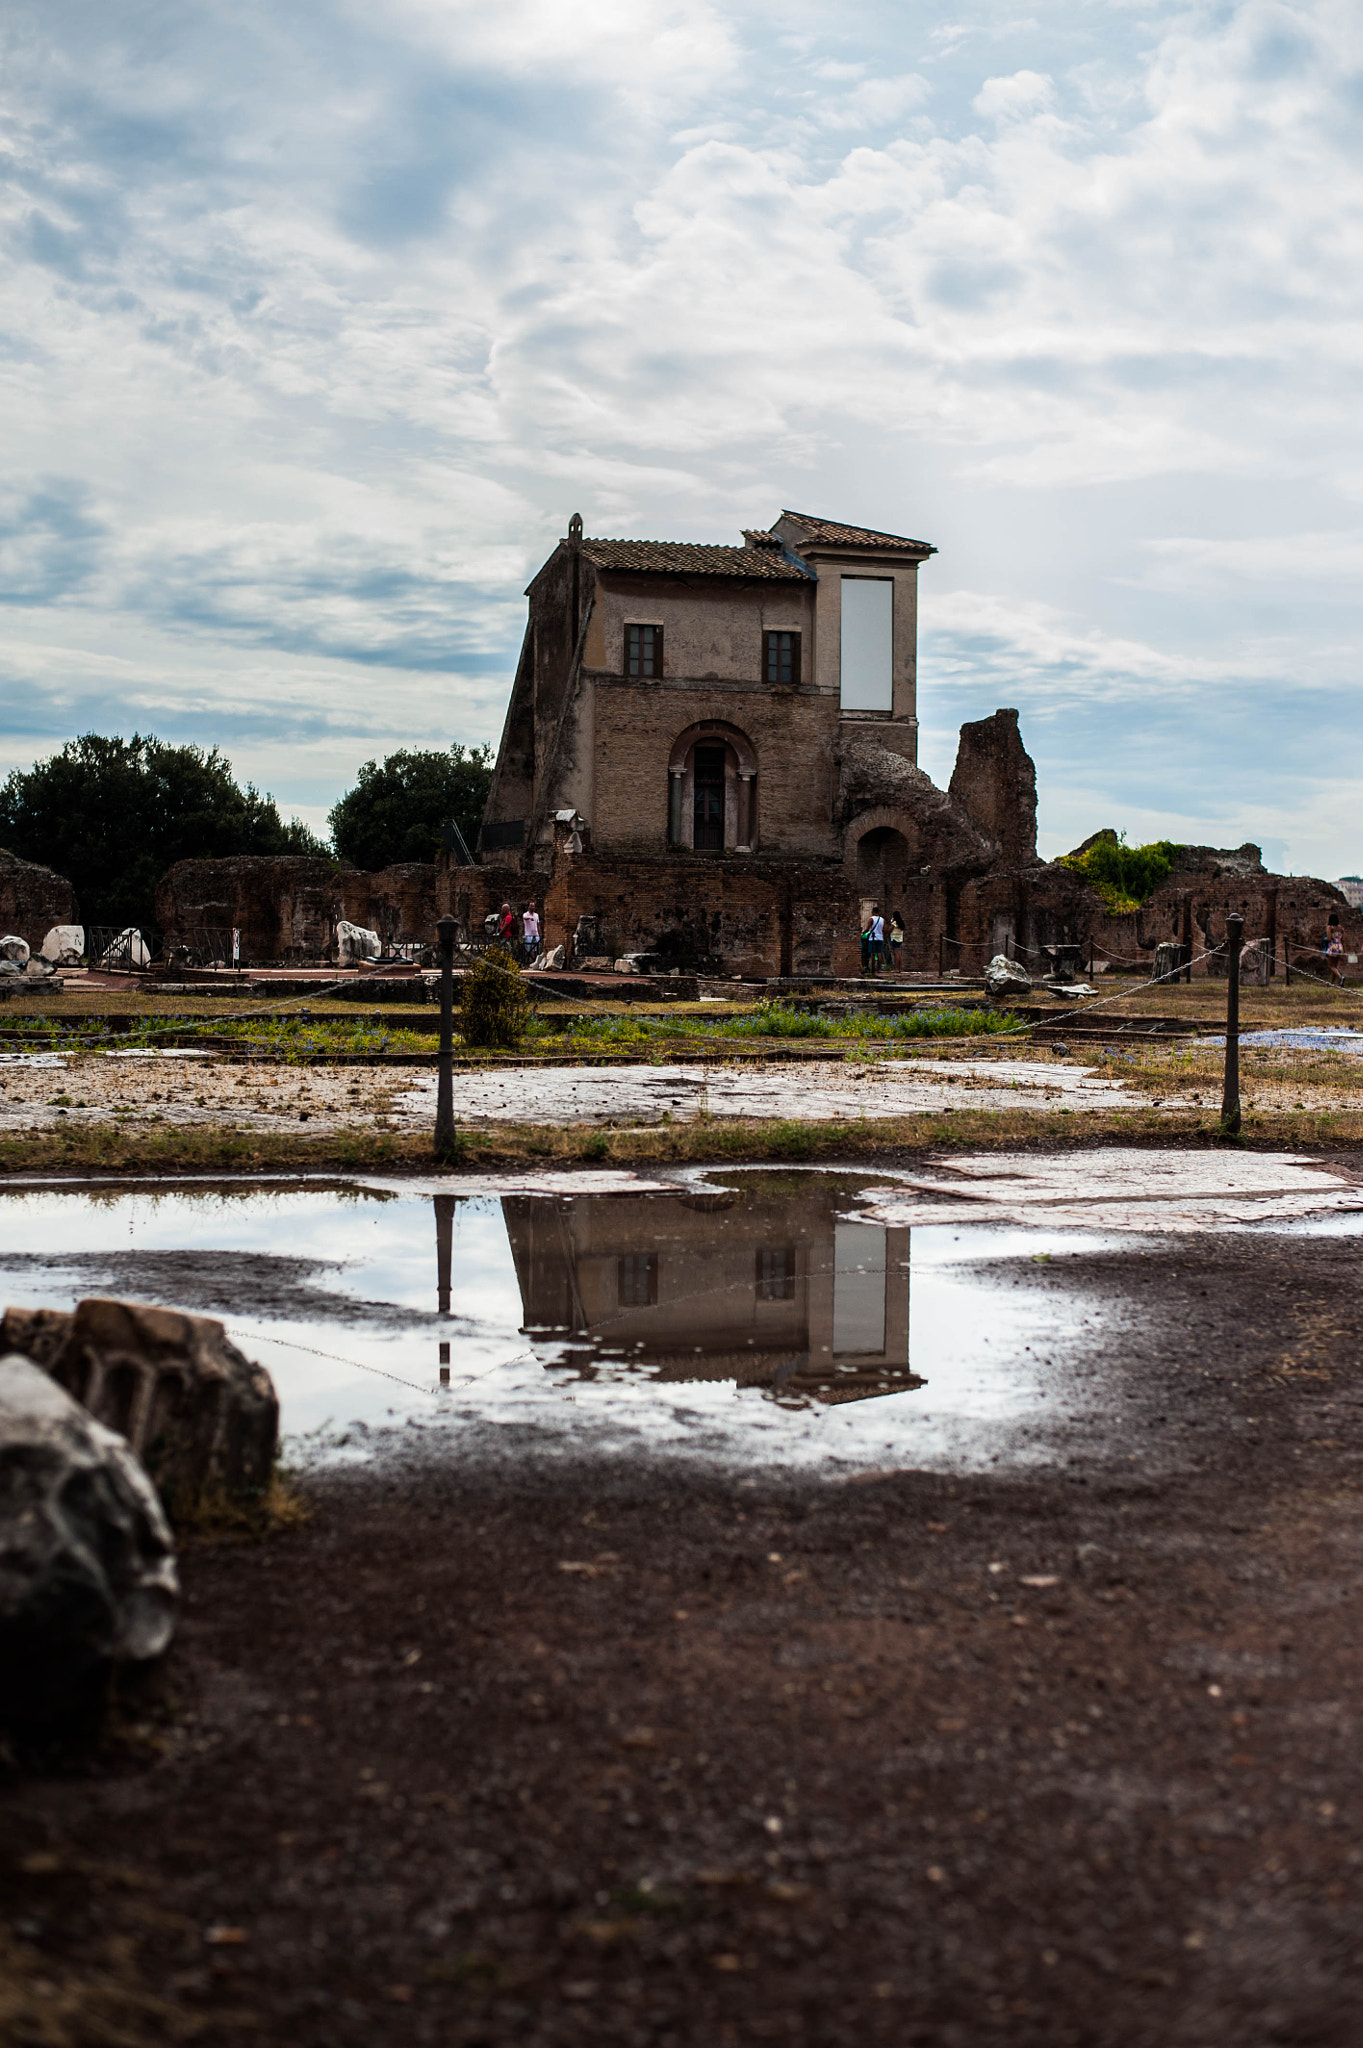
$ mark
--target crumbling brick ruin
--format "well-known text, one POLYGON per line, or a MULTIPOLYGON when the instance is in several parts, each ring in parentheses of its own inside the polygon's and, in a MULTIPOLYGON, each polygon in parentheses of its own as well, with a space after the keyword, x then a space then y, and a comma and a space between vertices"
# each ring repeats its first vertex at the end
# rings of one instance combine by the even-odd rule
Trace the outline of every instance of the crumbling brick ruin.
MULTIPOLYGON (((430 939, 446 911, 473 938, 502 903, 540 905, 547 947, 566 944, 571 955, 752 977, 850 975, 860 968, 859 930, 872 903, 902 915, 906 972, 976 974, 1001 951, 1039 972, 1046 948, 1067 944, 1115 965, 1150 967, 1162 940, 1208 955, 1193 971, 1224 972, 1225 917, 1239 909, 1249 938, 1271 938, 1277 959, 1317 960, 1328 916, 1339 915, 1348 952, 1363 955, 1363 918, 1330 883, 1266 873, 1256 849, 1180 848, 1173 872, 1140 911, 1113 917, 1083 875, 1036 855, 1036 776, 1012 709, 963 725, 949 788, 940 790, 917 765, 916 576, 935 550, 924 542, 788 511, 737 547, 585 538, 579 518, 528 587, 529 616, 476 855, 367 873, 324 859, 247 857, 179 862, 157 887, 156 916, 169 952, 204 931, 239 931, 243 964, 317 963, 333 957, 339 920, 376 930, 385 940, 430 939)), ((78 918, 69 883, 0 852, 0 917, 36 947, 49 925, 78 918)))
POLYGON ((857 972, 862 918, 871 901, 902 913, 905 970, 978 972, 995 952, 1012 952, 1039 971, 1045 947, 1070 943, 1116 964, 1151 964, 1155 945, 1168 938, 1216 955, 1232 907, 1246 916, 1246 934, 1315 955, 1330 911, 1344 921, 1349 951, 1363 951, 1363 921, 1331 884, 1266 875, 1256 849, 1183 848, 1175 871, 1140 912, 1114 918, 1084 877, 1036 855, 1036 776, 1011 709, 963 726, 950 787, 941 792, 917 766, 916 633, 918 567, 935 552, 923 542, 785 511, 770 530, 745 532, 743 547, 584 538, 580 518, 528 587, 529 618, 474 866, 439 860, 438 901, 471 934, 503 901, 540 903, 549 945, 589 931, 593 951, 736 974, 774 976, 857 972))
POLYGON ((171 868, 158 884, 154 908, 168 954, 179 944, 191 945, 195 931, 240 931, 241 961, 250 964, 302 964, 321 961, 334 954, 336 925, 342 919, 378 932, 384 940, 431 939, 436 921, 436 868, 430 863, 399 864, 373 874, 324 859, 301 856, 240 856, 222 859, 182 861, 171 868))
POLYGON ((79 908, 71 882, 51 869, 22 859, 0 847, 0 934, 14 934, 24 939, 34 954, 38 952, 48 931, 58 925, 72 925, 80 923, 79 908))

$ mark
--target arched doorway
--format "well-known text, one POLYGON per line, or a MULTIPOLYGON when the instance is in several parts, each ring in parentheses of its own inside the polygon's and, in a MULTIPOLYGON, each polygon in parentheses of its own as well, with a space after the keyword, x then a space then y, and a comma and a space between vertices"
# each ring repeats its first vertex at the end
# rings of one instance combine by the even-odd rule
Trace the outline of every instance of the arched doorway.
POLYGON ((857 843, 856 856, 858 896, 875 900, 887 912, 902 907, 908 888, 909 866, 909 844, 903 833, 892 827, 882 826, 865 833, 857 843))
POLYGON ((668 767, 668 844, 701 852, 751 852, 757 840, 757 754, 746 734, 726 723, 711 721, 686 729, 673 744, 668 767))

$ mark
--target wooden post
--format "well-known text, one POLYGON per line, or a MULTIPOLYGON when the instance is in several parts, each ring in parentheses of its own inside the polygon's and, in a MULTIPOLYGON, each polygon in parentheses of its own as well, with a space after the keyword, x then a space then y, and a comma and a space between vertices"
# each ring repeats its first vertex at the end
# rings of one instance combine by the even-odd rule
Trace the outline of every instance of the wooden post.
MULTIPOLYGON (((433 1198, 436 1225, 438 1312, 441 1317, 449 1316, 451 1297, 452 1234, 456 1197, 436 1194, 433 1198)), ((448 1386, 450 1379, 450 1342, 442 1338, 438 1344, 439 1381, 442 1386, 448 1386)))
POLYGON ((1243 918, 1233 912, 1227 919, 1226 936, 1228 985, 1221 1135, 1229 1137, 1239 1136, 1241 1129, 1241 1113, 1238 1054, 1240 961, 1243 932, 1243 918))
POLYGON ((438 921, 437 929, 440 945, 441 1007, 437 1100, 434 1149, 437 1163, 448 1163, 456 1154, 452 1085, 453 991, 453 949, 456 932, 456 922, 448 913, 438 921))
POLYGON ((1184 891, 1182 897, 1182 910, 1180 942, 1183 951, 1184 969, 1183 977, 1185 984, 1190 985, 1191 981, 1192 941, 1192 898, 1191 891, 1184 891))
POLYGON ((436 1225, 437 1255, 438 1312, 442 1317, 450 1314, 452 1251, 452 1230, 456 1200, 455 1196, 435 1195, 433 1199, 436 1225))

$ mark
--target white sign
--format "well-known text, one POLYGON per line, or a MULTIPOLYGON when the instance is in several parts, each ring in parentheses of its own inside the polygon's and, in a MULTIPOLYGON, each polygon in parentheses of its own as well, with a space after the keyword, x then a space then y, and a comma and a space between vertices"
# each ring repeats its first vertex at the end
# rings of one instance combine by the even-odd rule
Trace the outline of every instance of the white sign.
POLYGON ((892 709, 893 601, 893 580, 844 576, 841 580, 841 643, 840 698, 842 709, 890 713, 892 709))

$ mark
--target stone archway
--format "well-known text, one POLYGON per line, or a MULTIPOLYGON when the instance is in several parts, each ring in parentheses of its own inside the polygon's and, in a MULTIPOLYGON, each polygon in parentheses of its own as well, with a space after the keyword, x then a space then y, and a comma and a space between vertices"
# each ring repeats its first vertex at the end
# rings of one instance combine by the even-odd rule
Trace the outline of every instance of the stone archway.
POLYGON ((753 851, 757 838, 757 755, 750 738, 738 728, 723 721, 705 721, 687 728, 673 743, 668 766, 668 844, 698 851, 753 851))
POLYGON ((940 899, 933 875, 923 869, 922 839, 916 821, 899 808, 879 807, 864 812, 848 825, 844 841, 844 858, 849 880, 854 883, 862 917, 873 903, 880 906, 887 920, 898 910, 906 931, 901 965, 907 970, 923 971, 936 966, 939 947, 940 899))
POLYGON ((904 833, 893 826, 883 825, 871 829, 859 838, 856 848, 856 863, 858 894, 860 898, 873 898, 888 915, 891 909, 902 906, 909 884, 909 843, 904 833))

